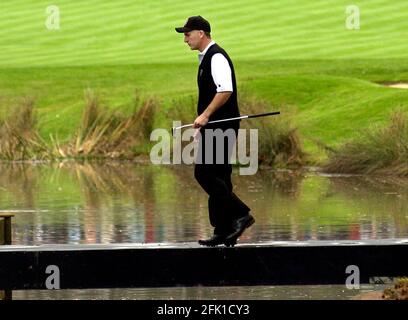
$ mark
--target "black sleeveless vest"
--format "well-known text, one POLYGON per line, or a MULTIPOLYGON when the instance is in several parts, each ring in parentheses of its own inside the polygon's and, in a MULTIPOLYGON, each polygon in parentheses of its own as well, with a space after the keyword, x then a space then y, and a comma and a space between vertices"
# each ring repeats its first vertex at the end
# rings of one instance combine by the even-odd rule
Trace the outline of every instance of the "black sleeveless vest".
MULTIPOLYGON (((223 105, 211 115, 209 121, 240 116, 237 99, 237 89, 234 68, 231 60, 226 52, 221 47, 214 43, 208 50, 204 56, 199 67, 197 79, 198 84, 199 94, 197 110, 197 114, 199 115, 206 109, 213 99, 217 91, 216 85, 213 80, 211 72, 211 61, 214 54, 221 53, 227 60, 231 69, 232 75, 233 93, 224 105, 223 105)), ((234 121, 230 123, 234 123, 237 124, 238 121, 234 121)))

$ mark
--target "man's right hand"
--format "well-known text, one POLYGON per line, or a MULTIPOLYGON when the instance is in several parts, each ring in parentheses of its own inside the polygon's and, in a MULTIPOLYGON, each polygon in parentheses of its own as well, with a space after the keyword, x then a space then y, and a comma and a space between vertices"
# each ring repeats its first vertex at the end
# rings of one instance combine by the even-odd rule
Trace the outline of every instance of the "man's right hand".
POLYGON ((194 128, 199 128, 204 126, 208 123, 209 119, 209 117, 203 112, 202 114, 195 119, 194 124, 194 128))

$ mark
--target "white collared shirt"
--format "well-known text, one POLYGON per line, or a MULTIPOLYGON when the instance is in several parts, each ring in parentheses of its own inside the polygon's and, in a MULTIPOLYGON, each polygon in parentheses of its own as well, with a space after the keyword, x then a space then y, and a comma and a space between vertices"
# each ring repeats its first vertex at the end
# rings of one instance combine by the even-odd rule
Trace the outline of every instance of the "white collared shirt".
MULTIPOLYGON (((232 73, 228 61, 222 53, 217 53, 212 56, 211 63, 211 73, 215 84, 217 89, 215 90, 218 92, 233 92, 232 77, 232 73)), ((210 47, 216 43, 212 40, 203 51, 199 53, 198 57, 200 65, 204 57, 204 56, 210 47)))

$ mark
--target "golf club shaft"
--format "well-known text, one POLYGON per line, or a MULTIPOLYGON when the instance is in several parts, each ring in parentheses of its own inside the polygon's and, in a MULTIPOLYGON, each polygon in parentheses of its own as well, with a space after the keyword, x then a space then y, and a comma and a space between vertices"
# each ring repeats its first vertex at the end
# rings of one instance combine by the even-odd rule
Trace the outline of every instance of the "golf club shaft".
MULTIPOLYGON (((275 111, 277 112, 271 112, 258 114, 252 115, 247 115, 238 117, 223 119, 210 121, 206 124, 209 124, 221 122, 231 121, 244 119, 262 117, 267 116, 280 114, 280 111, 275 111)), ((194 126, 194 123, 190 124, 188 124, 172 128, 174 133, 174 129, 175 130, 194 126)))

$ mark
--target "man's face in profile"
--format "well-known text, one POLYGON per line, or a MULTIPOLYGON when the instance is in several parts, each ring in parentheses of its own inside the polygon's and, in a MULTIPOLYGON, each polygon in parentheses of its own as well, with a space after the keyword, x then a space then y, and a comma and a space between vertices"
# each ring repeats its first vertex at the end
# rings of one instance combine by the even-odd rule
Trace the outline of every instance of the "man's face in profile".
POLYGON ((198 50, 200 46, 201 41, 203 37, 204 32, 200 30, 192 30, 192 31, 184 33, 184 42, 188 44, 192 51, 193 50, 198 50))

